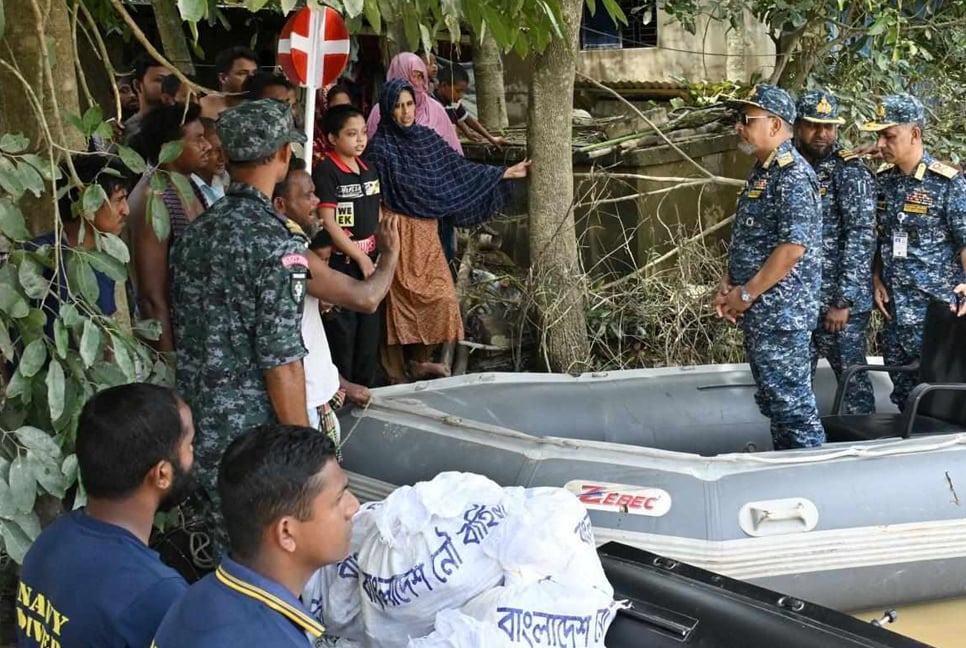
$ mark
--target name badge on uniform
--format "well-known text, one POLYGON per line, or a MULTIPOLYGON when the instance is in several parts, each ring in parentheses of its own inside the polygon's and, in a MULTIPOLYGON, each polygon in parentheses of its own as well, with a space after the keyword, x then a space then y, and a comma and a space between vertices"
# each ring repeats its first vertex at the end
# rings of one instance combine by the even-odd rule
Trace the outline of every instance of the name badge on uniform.
POLYGON ((337 206, 335 215, 336 223, 340 228, 350 228, 354 226, 354 204, 351 202, 339 202, 337 206))
POLYGON ((908 240, 908 236, 905 232, 897 233, 899 232, 893 234, 893 257, 898 258, 907 258, 908 240))

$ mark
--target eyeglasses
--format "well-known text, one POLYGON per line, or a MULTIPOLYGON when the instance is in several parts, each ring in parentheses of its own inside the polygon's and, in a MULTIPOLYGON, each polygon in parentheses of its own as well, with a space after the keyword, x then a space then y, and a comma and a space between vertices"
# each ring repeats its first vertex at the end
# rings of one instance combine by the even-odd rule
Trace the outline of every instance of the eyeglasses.
POLYGON ((737 113, 736 118, 736 123, 739 123, 747 127, 753 119, 764 119, 771 118, 773 115, 764 115, 752 116, 745 113, 737 113))

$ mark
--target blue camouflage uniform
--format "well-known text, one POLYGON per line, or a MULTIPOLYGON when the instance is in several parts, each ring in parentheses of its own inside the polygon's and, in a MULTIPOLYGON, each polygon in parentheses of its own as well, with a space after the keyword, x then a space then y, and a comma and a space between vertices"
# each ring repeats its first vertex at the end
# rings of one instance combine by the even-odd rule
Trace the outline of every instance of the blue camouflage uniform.
MULTIPOLYGON (((797 244, 806 248, 805 254, 782 280, 759 296, 740 320, 747 358, 758 388, 755 398, 761 412, 770 419, 775 449, 818 446, 825 441, 824 431, 819 419, 810 377, 810 340, 818 315, 818 297, 821 274, 821 208, 816 177, 812 168, 787 139, 765 161, 756 163, 739 198, 728 259, 729 283, 742 286, 756 274, 780 244, 797 244)), ((773 113, 791 124, 795 118, 795 107, 790 95, 777 88, 759 83, 748 99, 738 102, 754 105, 773 113)))
MULTIPOLYGON (((849 153, 837 142, 824 159, 812 161, 818 182, 822 205, 822 264, 819 319, 812 338, 812 373, 813 379, 819 355, 826 358, 839 379, 844 368, 866 363, 866 336, 872 309, 872 264, 875 251, 875 184, 873 174, 857 156, 849 153), (849 313, 845 328, 839 332, 829 332, 824 325, 829 308, 849 308, 849 313)), ((813 91, 802 94, 797 103, 797 119, 815 123, 842 124, 837 101, 832 95, 822 91, 813 91)), ((854 376, 845 395, 844 410, 846 414, 869 414, 875 411, 874 391, 867 373, 863 372, 854 376)))
MULTIPOLYGON (((177 357, 177 387, 193 411, 196 432, 196 473, 213 500, 217 502, 215 486, 218 462, 230 441, 247 428, 276 420, 264 378, 264 371, 301 360, 306 354, 301 335, 301 314, 308 276, 307 239, 299 229, 275 211, 269 198, 253 187, 237 183, 230 185, 223 198, 193 221, 172 249, 170 258, 177 357)), ((284 102, 268 99, 245 102, 223 113, 216 125, 230 162, 242 162, 266 158, 288 142, 304 142, 305 135, 294 129, 290 106, 284 102)))
MULTIPOLYGON (((881 265, 881 278, 889 295, 888 308, 892 319, 886 320, 883 332, 883 357, 886 365, 901 365, 919 361, 924 320, 929 303, 937 300, 955 304, 954 287, 965 279, 960 254, 966 244, 966 181, 956 169, 925 154, 909 176, 892 164, 884 164, 877 170, 877 200, 876 211, 878 254, 881 265)), ((925 112, 920 102, 907 93, 882 97, 875 120, 864 125, 862 130, 879 131, 899 124, 916 123, 923 126, 925 112)), ((902 410, 910 390, 921 381, 916 373, 890 373, 894 388, 890 398, 902 410)))

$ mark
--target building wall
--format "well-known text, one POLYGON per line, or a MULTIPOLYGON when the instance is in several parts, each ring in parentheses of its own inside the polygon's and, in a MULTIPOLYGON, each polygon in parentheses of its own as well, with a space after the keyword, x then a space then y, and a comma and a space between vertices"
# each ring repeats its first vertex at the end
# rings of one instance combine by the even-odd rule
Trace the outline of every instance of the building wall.
POLYGON ((602 82, 635 81, 671 81, 678 77, 692 81, 748 80, 755 75, 768 75, 774 67, 775 47, 762 24, 746 13, 738 30, 731 29, 729 23, 702 17, 697 22, 696 33, 692 35, 660 9, 657 14, 658 24, 658 48, 612 49, 581 51, 578 61, 578 71, 602 82))
MULTIPOLYGON (((602 82, 645 82, 672 81, 683 78, 689 81, 719 82, 726 80, 747 81, 757 75, 767 77, 773 69, 775 60, 775 47, 762 24, 747 13, 742 20, 740 29, 732 30, 727 22, 713 21, 703 18, 698 21, 695 35, 689 34, 660 9, 658 13, 658 47, 648 48, 580 51, 577 71, 602 82)), ((504 64, 508 119, 511 125, 526 124, 530 71, 529 62, 511 53, 505 57, 504 64)))

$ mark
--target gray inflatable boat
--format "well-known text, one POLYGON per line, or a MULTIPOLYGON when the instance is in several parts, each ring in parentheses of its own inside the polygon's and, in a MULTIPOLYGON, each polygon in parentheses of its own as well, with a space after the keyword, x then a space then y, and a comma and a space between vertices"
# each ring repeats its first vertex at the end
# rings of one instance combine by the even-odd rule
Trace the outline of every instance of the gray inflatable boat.
MULTIPOLYGON (((617 541, 837 609, 850 610, 958 595, 966 591, 966 522, 962 497, 966 498, 966 432, 828 444, 822 448, 775 452, 772 447, 767 420, 759 414, 752 398, 755 389, 747 364, 625 371, 575 376, 547 374, 481 374, 375 389, 369 407, 340 413, 345 461, 354 491, 363 500, 380 499, 397 486, 430 479, 443 470, 480 473, 503 485, 566 487, 587 506, 598 542, 617 541)), ((829 412, 835 391, 835 378, 823 361, 814 384, 821 412, 829 412)), ((891 385, 886 374, 871 374, 880 412, 894 410, 887 398, 891 385)))

